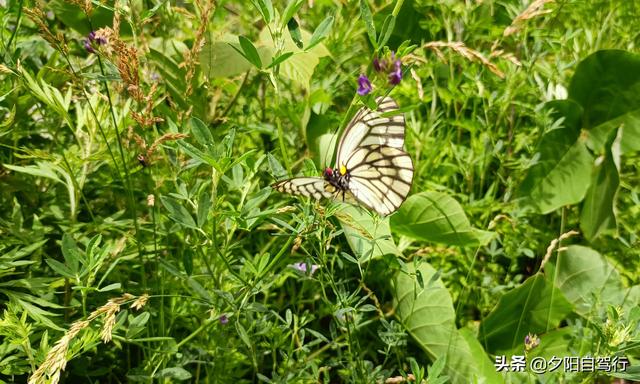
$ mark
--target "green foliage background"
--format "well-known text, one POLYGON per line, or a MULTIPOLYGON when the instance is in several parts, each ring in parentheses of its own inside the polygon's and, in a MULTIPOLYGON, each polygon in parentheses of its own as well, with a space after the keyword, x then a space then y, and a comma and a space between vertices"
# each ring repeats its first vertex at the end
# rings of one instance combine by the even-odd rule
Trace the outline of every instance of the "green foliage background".
POLYGON ((435 1, 205 1, 50 1, 8 0, 0 2, 0 186, 0 382, 170 382, 377 383, 408 379, 430 383, 608 382, 639 379, 639 226, 640 72, 638 8, 634 1, 435 1), (331 161, 335 139, 357 109, 385 94, 396 99, 407 120, 405 147, 416 166, 410 197, 389 219, 338 202, 317 202, 273 192, 270 183, 294 175, 315 175, 331 161), (495 358, 517 355, 526 357, 605 356, 632 362, 625 372, 497 372, 495 358), (392 59, 402 60, 403 80, 395 87, 373 67, 373 59, 392 59), (361 73, 372 79, 373 92, 363 97, 355 93, 361 73), (538 347, 525 346, 535 334, 540 340, 538 347))

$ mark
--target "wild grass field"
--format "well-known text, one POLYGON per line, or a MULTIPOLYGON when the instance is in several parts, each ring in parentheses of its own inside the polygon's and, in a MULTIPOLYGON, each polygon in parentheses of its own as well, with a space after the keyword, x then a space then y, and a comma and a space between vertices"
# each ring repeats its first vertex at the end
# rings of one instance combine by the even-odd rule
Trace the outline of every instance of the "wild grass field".
MULTIPOLYGON (((640 380, 640 243, 640 29, 640 3, 624 0, 252 0, 246 1, 0 0, 0 382, 5 383, 546 383, 629 383, 640 380), (390 215, 379 215, 382 205, 364 201, 364 192, 376 194, 372 201, 403 200, 399 178, 383 179, 388 190, 360 190, 360 204, 292 195, 271 186, 292 177, 330 177, 353 176, 337 159, 336 150, 362 109, 377 110, 382 96, 396 101, 398 110, 376 116, 385 121, 404 118, 404 142, 393 141, 411 157, 413 173, 406 201, 390 215)), ((314 185, 335 187, 317 178, 314 185)))

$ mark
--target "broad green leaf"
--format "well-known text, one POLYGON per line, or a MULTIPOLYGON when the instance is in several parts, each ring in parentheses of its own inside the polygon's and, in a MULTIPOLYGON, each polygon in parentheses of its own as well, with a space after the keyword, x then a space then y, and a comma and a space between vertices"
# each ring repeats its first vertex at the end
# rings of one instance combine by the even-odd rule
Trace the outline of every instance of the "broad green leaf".
MULTIPOLYGON (((310 89, 310 81, 314 71, 321 58, 330 54, 327 48, 321 43, 316 44, 314 48, 306 50, 299 49, 288 34, 283 34, 284 44, 282 51, 295 53, 279 65, 279 75, 295 82, 306 89, 310 89)), ((259 41, 261 45, 270 49, 270 52, 275 52, 275 45, 266 27, 260 32, 259 41)), ((302 42, 307 46, 311 35, 308 31, 301 29, 302 42)))
POLYGON ((520 286, 503 295, 497 305, 481 324, 479 339, 489 352, 495 354, 501 354, 515 352, 522 349, 525 336, 529 333, 539 334, 554 329, 572 310, 572 304, 563 296, 562 292, 548 283, 543 275, 539 273, 530 277, 520 286))
POLYGON ((601 50, 590 55, 579 63, 573 76, 568 90, 569 98, 580 104, 584 110, 583 125, 584 129, 590 129, 624 114, 640 109, 640 70, 640 55, 622 50, 601 50))
POLYGON ((183 368, 179 367, 172 367, 170 368, 166 368, 161 370, 153 376, 156 378, 169 378, 174 379, 180 381, 190 380, 192 376, 190 372, 189 372, 183 368))
POLYGON ((455 324, 455 313, 451 296, 440 279, 436 277, 436 271, 429 264, 422 264, 417 271, 413 265, 408 265, 408 273, 400 272, 393 281, 393 292, 397 318, 416 342, 428 355, 431 361, 446 356, 445 374, 450 378, 452 383, 467 383, 471 382, 498 383, 503 382, 480 345, 467 331, 458 331, 455 324), (424 281, 428 282, 422 289, 413 273, 419 273, 424 281))
POLYGON ((443 193, 430 191, 412 195, 405 201, 397 212, 390 218, 394 231, 416 239, 452 245, 465 246, 475 246, 487 244, 491 240, 493 233, 476 229, 472 227, 459 203, 449 196, 443 193))
POLYGON ((326 38, 326 36, 330 33, 334 20, 334 16, 327 16, 315 30, 312 35, 306 48, 307 51, 312 48, 326 38))
POLYGON ((520 187, 519 194, 523 198, 522 203, 544 214, 551 212, 563 206, 578 203, 583 199, 590 184, 593 158, 580 135, 580 124, 582 113, 580 106, 569 100, 547 102, 546 107, 552 110, 552 116, 557 122, 561 122, 561 126, 545 133, 538 148, 539 160, 528 171, 525 179, 520 187))
POLYGON ((602 314, 606 309, 607 305, 619 305, 623 303, 624 290, 617 270, 608 262, 606 258, 591 248, 577 245, 572 245, 559 252, 555 264, 547 264, 545 274, 563 294, 569 302, 573 304, 577 313, 588 318, 602 314))
POLYGON ((160 198, 163 205, 169 212, 169 216, 172 220, 185 226, 191 228, 197 228, 196 224, 193 218, 190 214, 179 202, 172 198, 164 196, 161 196, 160 198))
POLYGON ((204 146, 208 146, 214 144, 214 140, 210 130, 208 126, 201 120, 196 117, 191 117, 190 120, 191 132, 198 143, 204 146))
MULTIPOLYGON (((211 78, 226 78, 235 76, 245 72, 252 68, 252 65, 244 56, 231 46, 237 44, 237 40, 234 36, 229 35, 216 40, 207 39, 206 43, 200 53, 200 65, 202 70, 205 75, 211 78)), ((262 63, 266 63, 271 62, 272 53, 272 49, 264 46, 258 46, 257 49, 262 63)))
POLYGON ((592 54, 580 62, 572 79, 569 88, 569 98, 579 103, 584 110, 583 126, 588 132, 588 143, 595 151, 601 152, 612 130, 624 126, 621 142, 622 154, 640 150, 640 100, 637 96, 640 92, 640 55, 622 50, 602 50, 592 54))
POLYGON ((587 192, 581 213, 580 222, 580 227, 583 233, 588 240, 593 240, 604 233, 610 233, 615 234, 617 227, 617 223, 615 211, 615 203, 620 181, 619 177, 620 163, 620 144, 623 132, 623 127, 613 132, 615 139, 607 145, 605 156, 599 160, 601 160, 594 168, 591 186, 587 192))
POLYGON ((587 144, 593 151, 600 152, 605 150, 607 139, 611 132, 618 128, 622 129, 621 143, 621 153, 624 154, 640 151, 640 109, 625 114, 621 116, 608 121, 597 126, 588 131, 587 144))
POLYGON ((378 48, 377 43, 376 32, 372 14, 367 0, 360 0, 360 11, 361 17, 365 24, 366 30, 370 41, 375 50, 378 48))
POLYGON ((381 219, 373 216, 362 208, 356 207, 345 203, 337 215, 351 249, 357 257, 360 262, 367 261, 388 254, 401 255, 401 253, 397 248, 391 236, 388 218, 381 219))

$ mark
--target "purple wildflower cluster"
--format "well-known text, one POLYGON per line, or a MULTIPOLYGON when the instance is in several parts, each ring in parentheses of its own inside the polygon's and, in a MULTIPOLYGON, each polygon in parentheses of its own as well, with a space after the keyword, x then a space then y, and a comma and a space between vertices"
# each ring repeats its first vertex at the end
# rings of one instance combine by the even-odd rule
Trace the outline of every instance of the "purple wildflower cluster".
MULTIPOLYGON (((400 59, 395 57, 395 52, 392 51, 389 57, 381 59, 377 57, 373 60, 373 67, 376 73, 383 74, 387 76, 390 85, 394 86, 400 83, 402 79, 402 64, 400 59)), ((357 93, 362 96, 369 94, 373 88, 371 82, 367 76, 362 73, 358 78, 358 86, 357 93)))
POLYGON ((530 351, 535 348, 540 344, 540 339, 537 335, 529 333, 529 334, 525 336, 525 343, 524 341, 525 347, 525 351, 529 352, 530 351))
POLYGON ((83 42, 84 48, 90 53, 95 53, 95 49, 93 48, 93 44, 102 45, 106 44, 107 42, 105 38, 100 36, 96 36, 96 35, 95 31, 91 31, 88 36, 88 38, 84 39, 83 42))
POLYGON ((396 53, 392 51, 388 60, 384 58, 380 59, 376 57, 373 61, 373 67, 376 72, 386 74, 388 74, 389 84, 394 85, 399 84, 402 79, 402 72, 401 68, 402 64, 400 59, 396 58, 395 54, 396 53))

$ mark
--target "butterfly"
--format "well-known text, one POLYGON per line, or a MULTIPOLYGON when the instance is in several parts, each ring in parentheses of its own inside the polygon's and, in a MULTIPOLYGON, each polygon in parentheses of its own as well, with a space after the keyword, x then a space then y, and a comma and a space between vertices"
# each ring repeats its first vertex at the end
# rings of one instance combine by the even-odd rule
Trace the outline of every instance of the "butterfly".
POLYGON ((406 198, 411 188, 413 176, 413 166, 411 158, 403 149, 404 143, 405 120, 402 114, 393 112, 398 110, 398 106, 394 100, 389 97, 377 97, 377 107, 375 111, 365 107, 361 108, 348 124, 338 144, 335 168, 326 167, 322 177, 296 177, 280 181, 272 185, 274 189, 284 193, 312 197, 316 199, 331 198, 349 202, 354 201, 383 216, 389 215, 397 210, 406 198))

